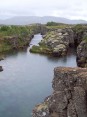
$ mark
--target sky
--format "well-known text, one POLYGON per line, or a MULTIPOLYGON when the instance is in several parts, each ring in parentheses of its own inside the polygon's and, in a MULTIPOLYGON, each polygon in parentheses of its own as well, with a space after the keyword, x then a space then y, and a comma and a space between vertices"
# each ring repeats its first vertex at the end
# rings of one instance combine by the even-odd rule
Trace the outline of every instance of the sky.
POLYGON ((72 19, 80 19, 87 20, 87 0, 0 0, 0 19, 4 19, 13 17, 18 16, 51 16, 62 17, 72 19))

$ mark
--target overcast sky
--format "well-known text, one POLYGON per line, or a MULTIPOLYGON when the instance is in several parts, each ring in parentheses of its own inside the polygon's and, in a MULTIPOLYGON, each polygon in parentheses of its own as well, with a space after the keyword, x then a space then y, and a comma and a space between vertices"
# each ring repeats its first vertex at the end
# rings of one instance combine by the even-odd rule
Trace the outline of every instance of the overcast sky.
POLYGON ((7 18, 17 16, 54 16, 63 17, 71 19, 83 19, 87 20, 87 0, 0 0, 0 19, 3 18, 7 18))

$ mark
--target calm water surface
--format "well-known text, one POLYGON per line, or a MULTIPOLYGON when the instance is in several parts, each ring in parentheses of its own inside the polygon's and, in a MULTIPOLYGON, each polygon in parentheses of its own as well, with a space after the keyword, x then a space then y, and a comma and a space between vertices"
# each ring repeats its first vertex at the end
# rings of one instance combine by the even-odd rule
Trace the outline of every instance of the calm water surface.
MULTIPOLYGON (((29 52, 29 47, 27 50, 20 52, 15 52, 7 55, 4 61, 1 61, 0 64, 1 65, 3 66, 4 70, 3 72, 0 72, 0 117, 31 117, 32 108, 37 104, 43 101, 45 97, 46 97, 51 94, 52 91, 51 84, 53 77, 53 71, 54 67, 61 66, 69 66, 73 67, 77 66, 76 61, 76 57, 74 52, 73 51, 73 50, 70 51, 67 57, 62 58, 58 59, 58 58, 49 57, 37 54, 33 54, 29 52)), ((37 44, 42 38, 43 37, 39 34, 37 34, 33 39, 31 42, 31 46, 37 44)))

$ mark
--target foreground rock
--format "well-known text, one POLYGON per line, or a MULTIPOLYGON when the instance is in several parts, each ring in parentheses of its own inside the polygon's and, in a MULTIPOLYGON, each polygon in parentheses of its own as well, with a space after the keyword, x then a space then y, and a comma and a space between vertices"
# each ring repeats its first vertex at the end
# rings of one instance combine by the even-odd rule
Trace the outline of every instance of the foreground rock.
POLYGON ((52 95, 45 99, 44 103, 38 105, 34 108, 33 113, 33 117, 87 117, 87 69, 85 68, 73 68, 59 67, 54 69, 54 77, 52 85, 54 91, 52 95))
POLYGON ((78 66, 83 67, 87 67, 87 41, 82 41, 78 47, 77 50, 77 60, 78 66))

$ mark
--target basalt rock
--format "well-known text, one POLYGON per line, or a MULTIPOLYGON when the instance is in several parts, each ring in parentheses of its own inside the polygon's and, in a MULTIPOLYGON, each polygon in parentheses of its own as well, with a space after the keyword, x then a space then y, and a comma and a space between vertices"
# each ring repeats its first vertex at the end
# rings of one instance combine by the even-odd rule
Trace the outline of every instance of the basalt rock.
POLYGON ((87 68, 73 68, 59 67, 54 69, 54 78, 52 83, 53 91, 52 95, 46 98, 44 102, 45 103, 40 104, 34 108, 33 113, 33 117, 87 117, 87 68))

